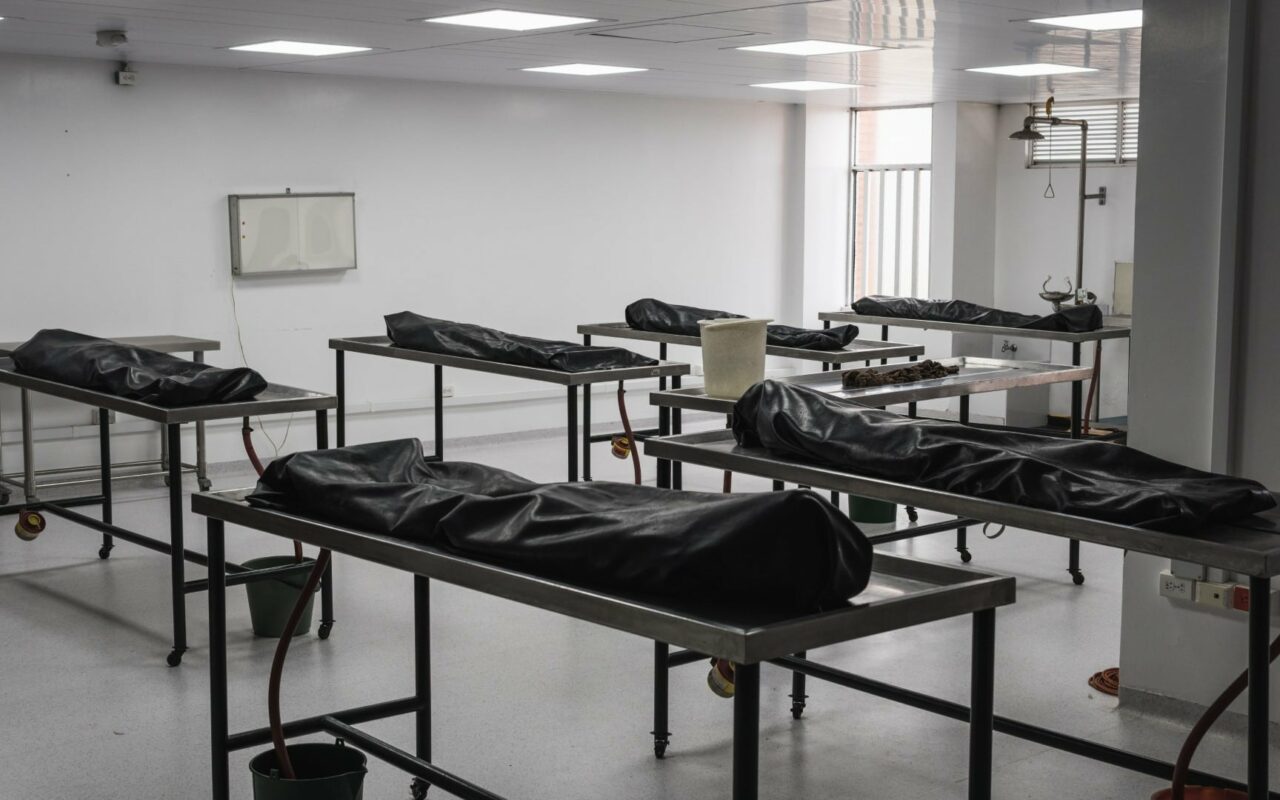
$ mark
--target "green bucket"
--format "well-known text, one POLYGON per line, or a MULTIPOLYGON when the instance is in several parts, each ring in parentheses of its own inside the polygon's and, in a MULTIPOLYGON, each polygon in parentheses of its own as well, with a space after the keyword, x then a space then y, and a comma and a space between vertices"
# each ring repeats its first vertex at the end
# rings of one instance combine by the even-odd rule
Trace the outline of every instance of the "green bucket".
MULTIPOLYGON (((300 572, 274 579, 256 581, 246 584, 253 630, 256 636, 267 638, 281 638, 293 608, 307 580, 308 572, 300 572)), ((297 563, 292 555, 256 558, 243 562, 242 566, 252 570, 285 566, 297 563)), ((294 632, 294 636, 304 635, 311 629, 314 594, 313 593, 294 632)), ((314 565, 314 559, 304 558, 302 563, 314 565)))
POLYGON ((895 522, 897 518, 897 505, 889 502, 849 495, 850 516, 852 520, 869 524, 890 523, 895 522))
POLYGON ((367 768, 365 755, 358 750, 346 747, 340 739, 333 744, 309 743, 290 745, 286 747, 297 778, 292 780, 280 778, 277 757, 274 749, 257 754, 250 762, 254 800, 360 800, 367 768))

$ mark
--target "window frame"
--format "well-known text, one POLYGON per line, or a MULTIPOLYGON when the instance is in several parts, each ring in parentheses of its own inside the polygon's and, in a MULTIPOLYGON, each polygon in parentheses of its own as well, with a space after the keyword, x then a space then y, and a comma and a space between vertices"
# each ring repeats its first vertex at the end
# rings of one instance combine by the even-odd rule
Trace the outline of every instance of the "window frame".
MULTIPOLYGON (((1125 158, 1124 144, 1129 125, 1128 108, 1130 104, 1140 105, 1140 99, 1135 97, 1107 100, 1067 102, 1055 105, 1055 117, 1060 109, 1063 113, 1059 115, 1071 119, 1070 108, 1084 106, 1116 105, 1116 117, 1115 156, 1109 159, 1092 159, 1087 162, 1089 167, 1115 167, 1136 166, 1138 158, 1137 154, 1132 158, 1125 158)), ((1025 169, 1046 169, 1076 166, 1080 163, 1078 159, 1066 161, 1036 161, 1034 155, 1034 142, 1025 142, 1025 169)), ((1033 104, 1027 104, 1034 115, 1038 107, 1033 104)))

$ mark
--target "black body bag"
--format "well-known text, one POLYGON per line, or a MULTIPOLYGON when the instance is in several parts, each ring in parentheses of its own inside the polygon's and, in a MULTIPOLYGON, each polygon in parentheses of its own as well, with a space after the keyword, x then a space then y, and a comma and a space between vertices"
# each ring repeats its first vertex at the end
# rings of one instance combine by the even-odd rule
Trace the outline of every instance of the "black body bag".
MULTIPOLYGON (((669 304, 647 297, 628 305, 625 310, 625 319, 629 327, 640 330, 700 337, 698 321, 722 318, 746 318, 742 315, 723 311, 669 304)), ((823 351, 841 350, 857 337, 858 329, 851 324, 823 330, 819 329, 811 330, 782 325, 768 325, 766 341, 768 345, 823 351)))
POLYGON ((497 468, 462 462, 426 462, 419 441, 401 440, 294 454, 273 461, 248 499, 252 505, 279 510, 366 532, 384 534, 533 575, 642 600, 681 601, 781 613, 808 613, 839 607, 867 586, 873 551, 864 535, 832 505, 808 490, 725 495, 684 492, 609 482, 538 484, 497 468))
POLYGON ((433 353, 569 372, 577 372, 628 367, 656 366, 658 361, 619 347, 600 347, 523 336, 474 325, 431 318, 405 311, 385 316, 387 335, 395 346, 433 353))
POLYGON ((266 380, 256 371, 246 368, 222 369, 155 351, 59 329, 47 329, 39 332, 12 352, 11 356, 18 371, 35 377, 156 405, 170 407, 251 401, 268 386, 266 380))
POLYGON ((1094 304, 1063 306, 1062 310, 1046 316, 1038 316, 993 309, 962 300, 924 300, 913 298, 870 296, 857 301, 851 306, 856 313, 865 315, 1039 330, 1082 333, 1102 328, 1103 322, 1101 310, 1094 304))
POLYGON ((1130 447, 1095 441, 1063 439, 1009 431, 982 429, 944 421, 914 419, 845 401, 808 388, 766 380, 750 388, 736 404, 733 419, 735 438, 743 446, 760 446, 785 457, 845 470, 864 476, 1110 522, 1178 533, 1198 532, 1208 523, 1234 521, 1276 506, 1270 491, 1254 481, 1200 471, 1160 459, 1130 447))

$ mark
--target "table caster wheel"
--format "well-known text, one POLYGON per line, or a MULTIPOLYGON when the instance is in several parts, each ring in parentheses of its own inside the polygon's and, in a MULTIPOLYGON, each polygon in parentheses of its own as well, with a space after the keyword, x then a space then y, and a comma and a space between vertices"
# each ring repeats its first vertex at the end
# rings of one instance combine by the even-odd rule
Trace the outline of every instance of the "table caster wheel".
POLYGON ((962 563, 969 564, 972 560, 972 554, 967 550, 960 551, 960 556, 962 563))
POLYGON ((210 491, 212 487, 211 479, 206 478, 198 478, 198 485, 201 491, 210 491))
POLYGON ((103 560, 105 560, 109 558, 113 546, 105 545, 100 547, 98 553, 98 557, 103 560))
POLYGON ((175 649, 167 656, 166 661, 169 667, 178 667, 182 660, 184 651, 175 649))
POLYGON ((15 528, 16 535, 23 541, 33 541, 44 531, 47 525, 45 517, 39 512, 24 509, 19 512, 15 528))
POLYGON ((0 506, 9 505, 11 498, 11 493, 5 492, 0 494, 0 506))
POLYGON ((1082 572, 1076 572, 1072 573, 1072 579, 1074 584, 1078 586, 1083 585, 1085 581, 1085 577, 1082 572))
POLYGON ((665 739, 655 739, 654 744, 654 753, 656 758, 663 759, 667 750, 669 741, 665 739))
POLYGON ((318 637, 322 640, 327 640, 329 637, 333 626, 333 622, 322 622, 318 628, 317 633, 318 637))
POLYGON ((801 719, 805 709, 805 705, 802 703, 793 703, 791 707, 791 714, 794 720, 799 720, 801 719))
POLYGON ((424 800, 427 796, 430 784, 419 778, 411 782, 410 791, 412 800, 424 800))
POLYGON ((918 521, 919 517, 918 511, 913 507, 908 507, 906 511, 909 522, 914 523, 918 521))

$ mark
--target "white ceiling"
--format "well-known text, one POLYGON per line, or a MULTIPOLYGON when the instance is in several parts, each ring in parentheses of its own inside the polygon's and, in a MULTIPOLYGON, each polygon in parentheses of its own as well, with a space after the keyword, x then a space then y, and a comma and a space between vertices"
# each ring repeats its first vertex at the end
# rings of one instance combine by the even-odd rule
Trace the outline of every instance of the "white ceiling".
POLYGON ((119 60, 122 56, 138 64, 167 63, 246 69, 632 92, 673 96, 828 102, 861 106, 904 105, 949 100, 1016 102, 1054 92, 1060 101, 1137 96, 1140 31, 1092 33, 1051 29, 1019 21, 1034 17, 1134 8, 1141 0, 567 0, 93 0, 0 0, 0 52, 119 60), (548 32, 512 33, 416 22, 421 18, 498 7, 600 18, 597 24, 548 32), (883 51, 807 58, 736 50, 735 46, 812 38, 882 45, 883 51), (369 46, 374 52, 323 58, 305 58, 227 51, 226 46, 282 39, 369 46), (1041 80, 963 73, 965 67, 1045 61, 1099 68, 1100 72, 1041 80), (648 72, 589 78, 521 72, 523 67, 582 62, 648 67, 648 72), (801 93, 751 88, 748 84, 801 79, 861 84, 859 91, 801 93), (126 29, 130 43, 120 51, 95 46, 96 30, 126 29))

